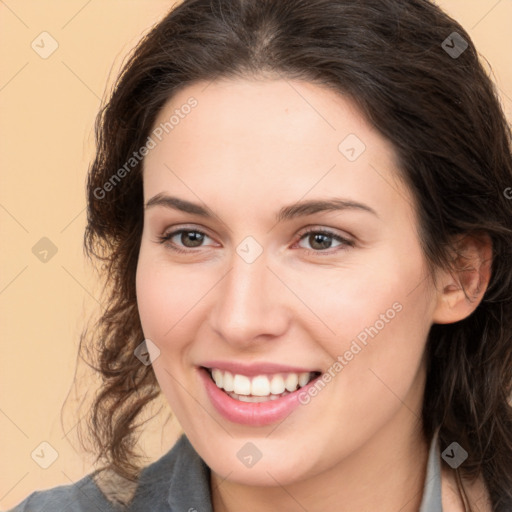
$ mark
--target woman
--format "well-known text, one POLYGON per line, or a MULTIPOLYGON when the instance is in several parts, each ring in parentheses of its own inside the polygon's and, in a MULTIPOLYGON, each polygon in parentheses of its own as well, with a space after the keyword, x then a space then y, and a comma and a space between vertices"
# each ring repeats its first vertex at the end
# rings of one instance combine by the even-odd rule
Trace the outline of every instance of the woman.
POLYGON ((512 183, 511 135, 494 88, 480 64, 472 42, 462 27, 427 0, 185 0, 145 36, 126 65, 97 123, 97 154, 89 174, 86 249, 105 263, 111 299, 91 339, 99 354, 97 365, 105 381, 92 410, 90 425, 104 469, 72 485, 35 493, 13 510, 111 510, 194 511, 330 510, 343 511, 503 511, 512 510, 512 272, 512 203, 507 192, 512 183), (161 390, 185 433, 169 453, 141 471, 136 462, 137 417, 161 390))

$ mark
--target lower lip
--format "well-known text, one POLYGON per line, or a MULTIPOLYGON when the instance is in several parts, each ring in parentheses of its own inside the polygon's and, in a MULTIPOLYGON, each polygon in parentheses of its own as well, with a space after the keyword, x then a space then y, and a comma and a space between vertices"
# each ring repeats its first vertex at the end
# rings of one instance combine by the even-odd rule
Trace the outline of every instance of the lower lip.
POLYGON ((218 412, 228 420, 235 423, 251 426, 263 426, 278 422, 285 418, 290 414, 300 405, 299 396, 299 392, 307 392, 308 387, 312 386, 316 379, 314 379, 305 386, 278 399, 255 403, 243 402, 232 398, 225 392, 216 386, 209 374, 204 368, 200 368, 199 371, 200 376, 204 383, 208 395, 213 405, 218 412))

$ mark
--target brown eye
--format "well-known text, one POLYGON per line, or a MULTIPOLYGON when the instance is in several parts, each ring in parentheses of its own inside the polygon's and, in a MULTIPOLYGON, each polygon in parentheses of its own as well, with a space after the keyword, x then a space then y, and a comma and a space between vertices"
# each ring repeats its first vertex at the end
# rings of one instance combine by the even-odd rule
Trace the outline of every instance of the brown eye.
POLYGON ((180 229, 165 234, 159 237, 158 236, 159 243, 164 244, 169 247, 169 248, 178 252, 187 252, 187 249, 201 248, 205 239, 210 239, 210 237, 201 231, 189 229, 180 229))
POLYGON ((179 233, 179 239, 182 244, 186 247, 196 247, 200 246, 205 236, 204 234, 196 231, 182 231, 179 233))
MULTIPOLYGON (((339 248, 342 249, 348 246, 352 247, 355 244, 351 241, 338 235, 333 232, 325 230, 311 230, 301 235, 299 242, 299 246, 311 252, 317 253, 324 252, 329 249, 335 249, 339 248), (307 241, 309 247, 305 247, 300 244, 303 240, 307 241), (332 244, 336 241, 336 245, 332 244)), ((329 254, 333 252, 332 250, 329 254)))
POLYGON ((333 241, 333 237, 322 233, 312 233, 314 234, 309 234, 307 238, 310 245, 313 249, 323 250, 324 249, 329 249, 333 241))

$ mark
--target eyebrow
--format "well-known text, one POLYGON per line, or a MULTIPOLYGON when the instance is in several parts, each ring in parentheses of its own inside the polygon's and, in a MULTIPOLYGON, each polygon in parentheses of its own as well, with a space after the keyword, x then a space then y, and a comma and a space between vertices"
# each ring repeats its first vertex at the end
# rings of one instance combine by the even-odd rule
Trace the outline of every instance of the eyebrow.
MULTIPOLYGON (((291 205, 286 206, 280 209, 276 216, 276 220, 278 223, 300 217, 328 211, 334 211, 353 210, 367 212, 379 217, 376 211, 367 205, 354 201, 338 198, 330 198, 322 200, 311 200, 301 201, 291 205)), ((145 209, 160 206, 207 218, 214 218, 215 216, 210 210, 196 203, 161 193, 159 193, 146 202, 145 209)))

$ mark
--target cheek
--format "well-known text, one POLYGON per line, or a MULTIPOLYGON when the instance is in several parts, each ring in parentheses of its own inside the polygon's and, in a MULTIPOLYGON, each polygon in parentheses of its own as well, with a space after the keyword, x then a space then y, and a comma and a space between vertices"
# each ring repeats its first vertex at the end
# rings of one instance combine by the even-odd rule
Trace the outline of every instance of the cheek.
POLYGON ((165 257, 146 247, 143 242, 141 248, 136 277, 136 288, 138 309, 142 327, 145 337, 150 339, 158 346, 163 354, 179 351, 193 339, 194 321, 202 311, 206 302, 204 298, 217 279, 212 280, 211 271, 206 270, 202 271, 199 267, 192 265, 173 265, 165 257))
POLYGON ((333 344, 354 339, 360 334, 359 339, 364 342, 365 335, 371 339, 368 328, 374 335, 377 329, 379 335, 389 330, 392 325, 396 327, 410 322, 413 328, 427 321, 430 299, 425 288, 422 284, 424 277, 421 261, 416 264, 380 257, 373 260, 378 262, 361 263, 351 268, 331 269, 327 272, 311 271, 308 276, 290 275, 289 280, 296 283, 294 291, 310 307, 311 313, 303 318, 312 318, 311 312, 328 328, 324 334, 332 333, 333 344))
POLYGON ((311 401, 325 407, 326 437, 332 436, 337 446, 357 446, 373 434, 403 409, 406 417, 411 414, 421 418, 421 401, 423 385, 422 360, 429 323, 427 319, 425 301, 420 290, 406 296, 410 290, 402 285, 401 289, 397 287, 371 292, 344 295, 335 308, 331 306, 329 316, 335 335, 322 340, 322 347, 332 358, 324 374, 331 374, 332 378, 316 396, 311 396, 311 401), (340 421, 340 418, 350 418, 350 422, 340 421))
MULTIPOLYGON (((330 282, 319 275, 314 287, 309 285, 301 291, 315 306, 315 312, 329 328, 331 335, 322 335, 321 344, 331 358, 332 373, 341 377, 335 381, 342 391, 361 398, 375 392, 385 391, 385 385, 379 381, 379 377, 399 395, 405 395, 419 368, 431 322, 434 299, 425 276, 426 270, 421 252, 416 248, 408 252, 391 251, 372 260, 379 265, 369 262, 352 273, 349 268, 339 272, 339 279, 330 282)), ((318 342, 320 327, 315 337, 318 342)))
POLYGON ((159 356, 153 363, 153 370, 162 391, 175 414, 181 418, 186 418, 189 413, 185 412, 192 406, 182 394, 182 386, 176 384, 176 379, 183 384, 186 380, 183 373, 183 364, 187 357, 187 352, 194 328, 190 322, 193 316, 188 314, 195 303, 199 290, 194 290, 190 283, 197 283, 170 266, 168 262, 158 260, 158 256, 146 250, 143 243, 140 253, 136 277, 136 290, 139 315, 145 338, 151 340, 159 349, 159 356))
MULTIPOLYGON (((161 279, 158 271, 147 262, 143 255, 141 255, 137 269, 136 282, 136 286, 138 309, 144 333, 146 337, 155 341, 160 339, 167 323, 168 312, 173 310, 172 308, 174 304, 168 302, 172 299, 173 295, 169 294, 164 280, 161 279)), ((168 330, 171 325, 167 325, 168 330)))
POLYGON ((153 341, 158 345, 171 333, 176 322, 184 313, 184 304, 186 300, 186 295, 190 293, 190 287, 180 285, 179 273, 172 273, 171 269, 152 255, 150 251, 145 248, 143 242, 137 267, 136 282, 137 304, 143 330, 145 336, 153 341))

